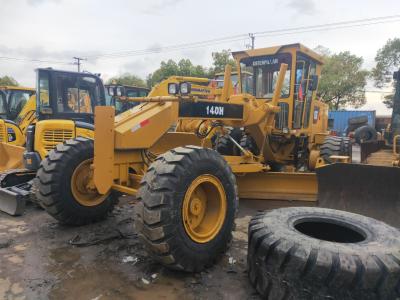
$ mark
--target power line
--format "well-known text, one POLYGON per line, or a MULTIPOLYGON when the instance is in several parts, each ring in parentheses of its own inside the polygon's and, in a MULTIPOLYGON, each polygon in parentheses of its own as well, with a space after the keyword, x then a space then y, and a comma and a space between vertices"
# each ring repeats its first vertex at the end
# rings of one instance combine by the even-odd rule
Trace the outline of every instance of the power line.
MULTIPOLYGON (((250 36, 252 49, 254 48, 255 38, 260 37, 280 36, 285 35, 331 30, 360 27, 400 21, 400 15, 390 15, 392 16, 387 16, 354 20, 320 24, 316 25, 304 26, 287 28, 272 30, 262 31, 251 33, 234 35, 217 38, 195 42, 172 45, 168 46, 134 50, 128 50, 87 56, 87 58, 96 59, 111 59, 160 53, 204 47, 220 44, 230 43, 238 41, 246 41, 250 36)), ((10 57, 0 57, 0 60, 6 60, 21 61, 56 64, 73 65, 78 65, 78 69, 79 71, 82 58, 74 57, 78 62, 73 63, 69 63, 61 61, 53 61, 49 60, 33 59, 10 57)))
POLYGON ((307 26, 295 27, 273 30, 263 31, 247 34, 242 34, 231 36, 229 36, 196 42, 173 45, 150 49, 128 50, 102 54, 100 54, 86 57, 91 58, 103 59, 107 58, 117 58, 131 56, 136 56, 157 53, 167 52, 179 50, 196 48, 200 47, 237 41, 246 40, 250 37, 252 41, 252 45, 253 47, 255 37, 275 36, 319 31, 366 26, 400 21, 400 15, 391 15, 382 17, 370 18, 338 22, 307 26))
POLYGON ((69 63, 61 61, 44 60, 38 59, 19 58, 13 57, 8 57, 2 56, 1 55, 0 60, 24 62, 33 62, 42 63, 59 64, 67 65, 71 65, 74 63, 69 63))

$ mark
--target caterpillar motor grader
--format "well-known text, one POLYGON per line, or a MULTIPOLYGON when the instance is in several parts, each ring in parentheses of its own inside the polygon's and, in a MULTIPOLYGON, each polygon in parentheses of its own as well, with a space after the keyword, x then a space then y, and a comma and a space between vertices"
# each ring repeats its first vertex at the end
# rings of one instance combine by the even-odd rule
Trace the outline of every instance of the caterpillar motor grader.
MULTIPOLYGON (((240 71, 253 73, 252 79, 240 82, 240 93, 232 94, 229 65, 226 69, 222 91, 212 99, 197 92, 189 82, 168 80, 156 87, 164 95, 138 98, 120 97, 121 101, 140 101, 139 105, 117 116, 113 107, 95 107, 95 140, 79 137, 56 146, 42 162, 37 174, 37 197, 47 212, 62 223, 74 225, 86 224, 104 218, 116 203, 115 193, 120 192, 136 196, 139 201, 136 208, 135 223, 140 237, 156 260, 173 269, 189 271, 198 271, 210 265, 229 246, 239 197, 259 198, 315 200, 317 187, 315 173, 303 172, 324 164, 323 150, 346 151, 342 140, 330 140, 327 130, 327 105, 315 99, 322 61, 319 56, 311 50, 299 44, 244 51, 234 53, 240 71), (246 142, 239 143, 231 137, 232 142, 241 152, 236 155, 223 155, 210 148, 210 135, 230 136, 228 128, 241 128, 246 142), (273 163, 291 165, 291 172, 271 172, 273 163), (194 130, 181 130, 184 126, 177 126, 175 132, 169 129, 179 122, 188 122, 186 129, 198 125, 194 130)), ((347 160, 348 156, 330 155, 330 159, 347 160)))

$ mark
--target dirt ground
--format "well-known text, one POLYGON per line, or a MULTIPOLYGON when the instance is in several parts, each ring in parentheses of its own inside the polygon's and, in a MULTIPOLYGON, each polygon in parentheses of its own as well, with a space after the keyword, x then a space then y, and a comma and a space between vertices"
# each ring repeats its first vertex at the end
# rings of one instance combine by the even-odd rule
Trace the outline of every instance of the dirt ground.
MULTIPOLYGON (((78 227, 68 227, 60 225, 42 210, 30 205, 23 217, 12 217, 0 212, 0 299, 86 299, 90 300, 109 299, 258 299, 257 293, 249 284, 246 271, 247 237, 247 226, 250 219, 257 211, 291 204, 286 202, 251 200, 241 200, 239 214, 233 242, 229 250, 214 267, 197 274, 190 274, 170 271, 154 262, 147 255, 137 238, 133 225, 134 200, 125 197, 107 220, 96 224, 78 227)), ((292 204, 303 205, 297 202, 292 204)))

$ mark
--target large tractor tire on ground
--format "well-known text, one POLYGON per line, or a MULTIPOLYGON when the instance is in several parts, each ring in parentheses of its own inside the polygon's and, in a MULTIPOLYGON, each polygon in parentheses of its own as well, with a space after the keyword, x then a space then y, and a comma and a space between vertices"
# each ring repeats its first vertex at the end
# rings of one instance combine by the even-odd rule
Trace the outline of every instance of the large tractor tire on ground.
POLYGON ((219 153, 213 150, 191 146, 175 148, 158 157, 150 166, 141 183, 137 198, 140 202, 136 206, 135 226, 140 238, 144 243, 149 252, 155 260, 172 269, 193 272, 197 272, 212 265, 226 250, 231 240, 235 217, 238 207, 238 192, 235 178, 229 166, 219 153))
MULTIPOLYGON (((222 155, 240 155, 240 150, 227 135, 223 135, 217 137, 216 136, 214 149, 219 153, 222 155)), ((239 128, 234 128, 230 131, 229 135, 239 144, 243 134, 243 131, 239 128)))
POLYGON ((58 144, 48 155, 42 162, 38 171, 36 180, 37 186, 36 197, 41 205, 47 212, 61 223, 71 225, 81 225, 103 220, 114 207, 118 199, 117 195, 112 192, 105 195, 98 194, 96 190, 89 189, 87 181, 91 178, 90 174, 94 153, 94 147, 93 140, 81 137, 77 137, 62 144, 58 144))
POLYGON ((377 134, 376 130, 372 127, 368 125, 367 125, 357 128, 354 134, 354 137, 356 141, 356 143, 360 144, 363 142, 373 141, 377 139, 377 134))
POLYGON ((330 158, 332 155, 343 156, 348 156, 352 157, 352 148, 350 139, 346 137, 329 136, 325 138, 325 140, 320 149, 320 154, 326 163, 331 163, 334 161, 330 158))
POLYGON ((250 281, 264 299, 278 300, 285 299, 398 299, 400 295, 400 232, 394 228, 374 219, 351 213, 331 209, 304 207, 295 207, 278 209, 268 212, 261 213, 253 217, 249 225, 248 265, 250 281))

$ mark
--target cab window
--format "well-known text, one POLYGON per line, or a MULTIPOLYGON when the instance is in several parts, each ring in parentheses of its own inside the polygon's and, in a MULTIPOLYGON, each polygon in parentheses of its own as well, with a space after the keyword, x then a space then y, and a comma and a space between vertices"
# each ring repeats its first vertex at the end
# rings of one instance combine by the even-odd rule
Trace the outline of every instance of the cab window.
POLYGON ((61 74, 56 77, 56 101, 57 111, 61 113, 93 113, 94 107, 97 103, 97 99, 99 99, 99 89, 95 78, 88 76, 83 76, 73 77, 61 74))
POLYGON ((9 105, 10 116, 8 117, 12 120, 14 120, 18 117, 18 113, 19 114, 34 92, 32 91, 12 91, 10 95, 9 101, 8 105, 9 105))
POLYGON ((310 114, 311 106, 314 93, 310 88, 311 84, 311 79, 316 73, 316 62, 311 59, 310 58, 300 54, 298 54, 297 58, 295 74, 295 91, 294 95, 293 124, 293 128, 297 129, 302 128, 306 128, 309 126, 310 114))
POLYGON ((7 113, 6 99, 6 95, 2 92, 0 91, 0 117, 2 117, 1 115, 6 115, 7 113))
POLYGON ((253 95, 258 98, 272 99, 278 77, 281 64, 284 63, 288 65, 283 84, 281 94, 281 98, 285 98, 289 97, 290 93, 291 55, 286 53, 279 54, 258 57, 254 57, 242 59, 240 63, 242 88, 242 92, 248 93, 253 95), (251 85, 249 81, 252 81, 251 85))
POLYGON ((46 72, 39 72, 39 94, 38 96, 40 100, 40 107, 45 108, 50 108, 49 95, 49 85, 50 87, 49 78, 49 74, 46 72))

